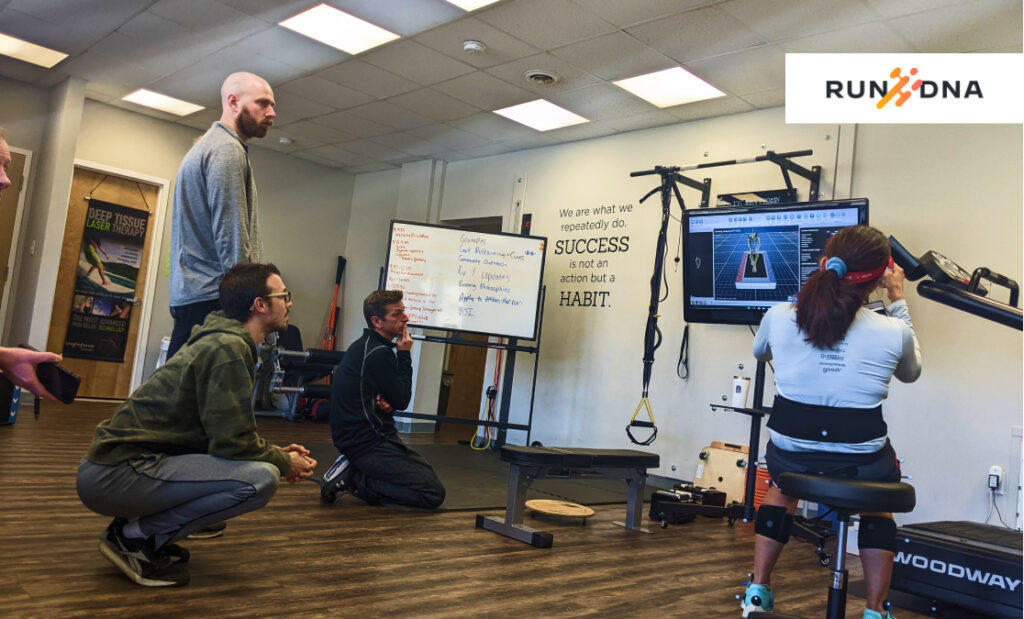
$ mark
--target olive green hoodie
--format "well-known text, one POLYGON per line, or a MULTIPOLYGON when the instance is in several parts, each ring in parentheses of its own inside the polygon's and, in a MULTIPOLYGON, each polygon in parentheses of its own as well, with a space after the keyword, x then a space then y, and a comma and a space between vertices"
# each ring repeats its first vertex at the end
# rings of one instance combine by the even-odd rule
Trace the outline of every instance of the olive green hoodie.
POLYGON ((252 403, 256 349, 252 337, 239 321, 227 318, 223 312, 212 312, 202 325, 194 328, 187 344, 135 391, 115 412, 112 418, 98 425, 87 458, 95 464, 115 465, 144 454, 207 454, 231 460, 261 461, 275 465, 284 476, 290 470, 290 455, 257 435, 252 403))

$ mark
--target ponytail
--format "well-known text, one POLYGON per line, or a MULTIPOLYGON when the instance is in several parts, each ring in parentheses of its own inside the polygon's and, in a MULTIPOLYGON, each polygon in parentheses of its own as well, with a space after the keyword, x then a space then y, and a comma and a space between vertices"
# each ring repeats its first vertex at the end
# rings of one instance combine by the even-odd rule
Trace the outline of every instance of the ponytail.
POLYGON ((873 269, 888 263, 891 251, 887 240, 881 232, 867 226, 860 225, 842 229, 827 242, 825 250, 826 256, 840 259, 845 268, 836 269, 830 260, 828 268, 812 274, 798 294, 796 317, 797 326, 805 336, 805 341, 819 349, 831 349, 843 340, 858 311, 872 290, 877 286, 878 276, 863 282, 849 281, 849 275, 844 279, 846 270, 861 272, 873 269))

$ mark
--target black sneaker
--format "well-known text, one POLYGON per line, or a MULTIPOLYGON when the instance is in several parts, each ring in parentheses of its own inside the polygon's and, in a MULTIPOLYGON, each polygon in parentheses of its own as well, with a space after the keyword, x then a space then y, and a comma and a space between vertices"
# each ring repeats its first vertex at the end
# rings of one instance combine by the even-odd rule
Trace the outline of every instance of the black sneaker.
POLYGON ((189 583, 189 574, 184 567, 170 562, 168 558, 153 546, 152 538, 138 539, 130 539, 123 536, 122 527, 126 521, 122 518, 115 518, 100 538, 99 549, 102 554, 136 584, 149 587, 162 587, 181 586, 189 583))
POLYGON ((206 539, 219 536, 224 533, 226 526, 226 522, 222 521, 209 525, 205 526, 188 535, 187 539, 206 539))
POLYGON ((344 455, 340 455, 335 461, 325 475, 321 485, 321 495, 322 499, 325 503, 333 505, 343 495, 353 491, 349 483, 351 476, 351 470, 350 463, 344 455))
POLYGON ((188 562, 190 558, 190 552, 184 547, 174 543, 167 543, 158 550, 160 554, 167 558, 168 562, 175 564, 183 564, 188 562))

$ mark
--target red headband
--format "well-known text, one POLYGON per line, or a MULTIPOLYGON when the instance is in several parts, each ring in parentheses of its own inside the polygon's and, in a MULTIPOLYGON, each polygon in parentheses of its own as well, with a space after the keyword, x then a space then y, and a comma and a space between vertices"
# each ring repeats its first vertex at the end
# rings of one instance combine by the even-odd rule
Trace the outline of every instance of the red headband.
MULTIPOLYGON (((882 275, 885 270, 894 268, 894 262, 891 255, 887 263, 875 269, 865 271, 847 272, 841 279, 851 283, 858 284, 873 280, 882 275)), ((820 262, 820 270, 825 270, 825 256, 820 262)))

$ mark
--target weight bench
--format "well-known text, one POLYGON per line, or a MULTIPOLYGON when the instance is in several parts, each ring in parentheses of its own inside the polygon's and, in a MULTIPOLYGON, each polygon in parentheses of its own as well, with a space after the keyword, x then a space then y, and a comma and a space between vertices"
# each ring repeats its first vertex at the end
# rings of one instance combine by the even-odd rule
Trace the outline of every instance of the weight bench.
POLYGON ((523 526, 527 490, 534 480, 547 478, 574 479, 592 478, 625 480, 628 488, 627 511, 624 526, 628 529, 641 529, 643 500, 647 474, 647 469, 659 467, 660 455, 634 450, 509 446, 502 446, 500 459, 509 463, 508 494, 505 519, 477 514, 476 526, 513 538, 539 548, 552 547, 553 534, 523 526))

